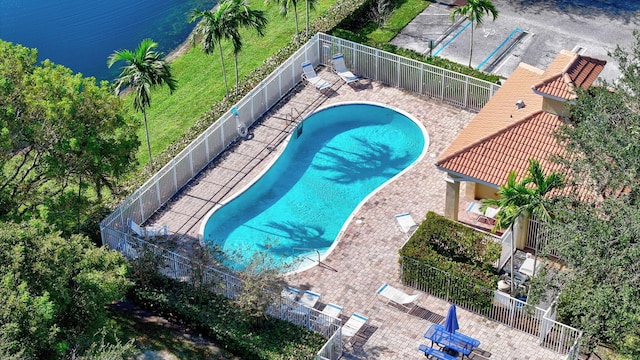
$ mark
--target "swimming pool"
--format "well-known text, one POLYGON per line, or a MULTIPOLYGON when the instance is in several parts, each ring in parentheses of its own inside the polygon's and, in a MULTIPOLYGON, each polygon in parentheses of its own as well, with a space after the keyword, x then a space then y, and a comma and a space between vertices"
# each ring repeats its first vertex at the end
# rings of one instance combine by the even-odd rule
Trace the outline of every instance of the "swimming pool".
POLYGON ((244 268, 255 251, 267 250, 275 260, 284 264, 294 264, 299 268, 317 264, 318 255, 323 258, 330 252, 352 215, 368 197, 423 156, 427 149, 428 136, 423 126, 402 112, 372 103, 344 103, 320 109, 303 121, 293 133, 281 155, 256 182, 226 203, 211 210, 204 219, 200 228, 201 241, 209 245, 217 245, 234 260, 227 265, 239 269, 244 268))

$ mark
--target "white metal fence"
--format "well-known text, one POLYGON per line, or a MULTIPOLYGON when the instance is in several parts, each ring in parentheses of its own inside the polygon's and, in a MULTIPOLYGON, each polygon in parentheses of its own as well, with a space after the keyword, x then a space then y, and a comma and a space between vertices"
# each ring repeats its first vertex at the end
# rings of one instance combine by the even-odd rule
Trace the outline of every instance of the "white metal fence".
MULTIPOLYGON (((314 64, 331 65, 331 56, 337 52, 343 52, 347 64, 358 75, 422 95, 438 99, 472 111, 479 111, 498 89, 498 85, 439 68, 339 38, 318 33, 236 104, 237 116, 228 111, 117 207, 100 225, 103 244, 120 251, 130 258, 137 256, 144 251, 151 251, 162 256, 165 262, 163 273, 178 279, 189 279, 194 262, 190 259, 147 243, 128 234, 127 218, 139 224, 144 223, 214 159, 235 141, 240 134, 239 127, 249 128, 299 83, 301 79, 303 62, 310 61, 314 64)), ((231 275, 213 269, 206 273, 210 281, 221 284, 216 291, 230 298, 234 298, 241 283, 231 275)), ((334 333, 317 356, 323 359, 336 359, 342 355, 341 335, 334 333)))
MULTIPOLYGON (((132 235, 111 229, 103 233, 103 240, 108 247, 118 250, 129 259, 133 259, 144 256, 147 251, 162 259, 159 271, 165 275, 181 281, 206 283, 209 289, 215 293, 231 299, 237 299, 242 287, 242 281, 234 275, 221 270, 203 265, 189 258, 164 249, 132 235)), ((327 339, 326 343, 317 353, 317 359, 336 360, 342 356, 342 338, 341 334, 342 320, 327 315, 315 309, 283 297, 279 297, 277 302, 268 308, 268 313, 273 316, 293 323, 318 333, 327 339)))
POLYGON ((553 256, 557 258, 561 258, 556 251, 548 247, 549 238, 546 230, 543 223, 540 222, 533 218, 529 219, 529 226, 528 230, 526 247, 533 249, 537 252, 542 252, 546 255, 553 256))
POLYGON ((555 321, 556 308, 555 303, 547 310, 530 305, 523 301, 514 298, 502 292, 467 283, 463 280, 449 273, 413 259, 401 257, 401 277, 404 284, 454 303, 461 307, 534 336, 538 336, 538 344, 543 347, 562 354, 566 354, 568 359, 578 359, 579 342, 583 332, 579 330, 555 321))
POLYGON ((136 191, 126 199, 106 218, 101 222, 101 229, 111 228, 123 231, 126 227, 126 220, 129 218, 141 225, 217 156, 239 137, 238 126, 250 127, 274 105, 299 83, 302 73, 301 64, 305 61, 329 66, 332 54, 342 51, 348 64, 359 75, 420 94, 443 100, 470 110, 479 110, 498 89, 498 85, 436 67, 332 36, 319 33, 314 36, 264 80, 236 104, 237 117, 228 111, 136 191))
POLYGON ((325 34, 318 34, 320 45, 320 62, 330 67, 332 54, 342 53, 349 68, 358 75, 425 96, 441 100, 472 111, 479 111, 500 87, 499 85, 431 65, 360 44, 325 34))

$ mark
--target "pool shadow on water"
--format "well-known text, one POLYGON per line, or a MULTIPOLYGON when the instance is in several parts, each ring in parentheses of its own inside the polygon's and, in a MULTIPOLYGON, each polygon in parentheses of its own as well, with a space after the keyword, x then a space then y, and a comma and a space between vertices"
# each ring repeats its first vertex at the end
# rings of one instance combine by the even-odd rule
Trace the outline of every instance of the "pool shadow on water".
MULTIPOLYGON (((270 245, 268 250, 273 253, 283 256, 291 256, 305 251, 297 250, 293 250, 294 248, 315 249, 324 249, 329 247, 332 241, 323 237, 325 233, 325 229, 321 227, 305 225, 289 221, 282 223, 270 221, 266 225, 274 229, 274 234, 281 233, 280 237, 291 239, 288 245, 281 245, 277 243, 270 245)), ((268 248, 264 245, 259 245, 264 251, 268 248)))
POLYGON ((348 184, 367 179, 380 177, 389 178, 393 177, 409 165, 412 157, 408 154, 401 156, 394 154, 390 146, 380 142, 375 142, 368 139, 353 137, 353 141, 359 143, 362 149, 362 153, 346 152, 337 148, 329 148, 320 152, 321 156, 325 157, 325 161, 326 165, 311 165, 316 169, 326 173, 325 179, 341 184, 348 184))

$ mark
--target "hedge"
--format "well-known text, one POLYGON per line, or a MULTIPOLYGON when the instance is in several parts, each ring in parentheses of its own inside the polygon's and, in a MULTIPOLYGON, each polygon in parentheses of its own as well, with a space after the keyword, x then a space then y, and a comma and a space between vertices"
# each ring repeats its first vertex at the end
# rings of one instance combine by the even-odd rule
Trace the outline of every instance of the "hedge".
POLYGON ((429 212, 423 222, 405 245, 399 250, 403 271, 403 281, 407 283, 417 283, 422 289, 427 289, 435 295, 443 295, 447 294, 452 301, 462 303, 473 302, 477 307, 491 306, 492 294, 486 290, 494 288, 498 278, 493 266, 500 256, 501 246, 493 240, 470 228, 445 218, 433 212, 429 212), (451 283, 457 285, 455 292, 441 285, 451 283), (430 271, 427 266, 433 267, 441 271, 430 271), (402 256, 415 261, 403 260, 402 256))
POLYGON ((214 294, 204 297, 193 296, 197 291, 192 285, 165 277, 158 274, 151 282, 132 287, 128 297, 141 308, 172 319, 209 337, 238 357, 249 359, 281 360, 314 359, 326 341, 321 335, 279 319, 271 318, 257 331, 251 325, 248 317, 226 297, 214 294))

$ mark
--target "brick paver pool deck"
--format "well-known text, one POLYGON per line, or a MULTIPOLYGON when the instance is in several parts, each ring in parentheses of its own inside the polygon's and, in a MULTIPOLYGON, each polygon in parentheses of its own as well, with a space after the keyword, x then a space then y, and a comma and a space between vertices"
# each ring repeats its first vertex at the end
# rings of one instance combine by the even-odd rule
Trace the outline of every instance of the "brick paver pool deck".
MULTIPOLYGON (((286 278, 290 285, 302 289, 310 289, 322 295, 320 302, 340 304, 344 307, 343 315, 350 316, 354 311, 368 317, 367 329, 370 335, 362 346, 346 347, 345 359, 422 359, 425 355, 417 350, 420 343, 430 344, 422 335, 432 322, 423 318, 408 314, 385 304, 376 297, 376 290, 385 282, 412 294, 417 291, 402 286, 399 281, 398 251, 408 238, 400 229, 394 218, 395 214, 410 212, 416 221, 422 221, 429 210, 443 214, 445 186, 444 174, 435 167, 435 160, 468 122, 474 114, 435 100, 416 96, 408 92, 364 79, 354 86, 345 85, 338 77, 326 70, 320 70, 319 74, 333 83, 329 92, 321 93, 311 86, 300 85, 253 129, 253 139, 241 141, 215 161, 156 215, 149 222, 169 225, 170 230, 177 233, 177 251, 186 252, 195 243, 202 218, 214 205, 224 201, 245 187, 260 174, 285 146, 285 139, 296 125, 295 118, 300 114, 302 118, 318 107, 348 101, 364 101, 382 104, 405 111, 423 124, 429 135, 428 154, 403 175, 380 190, 359 208, 334 249, 323 262, 324 266, 317 266, 286 278)), ((537 338, 458 308, 459 331, 481 341, 479 351, 474 351, 471 358, 496 360, 505 359, 561 359, 565 357, 536 345, 537 338)), ((424 294, 417 302, 418 306, 432 312, 430 320, 437 321, 445 317, 449 305, 446 301, 424 294)))

